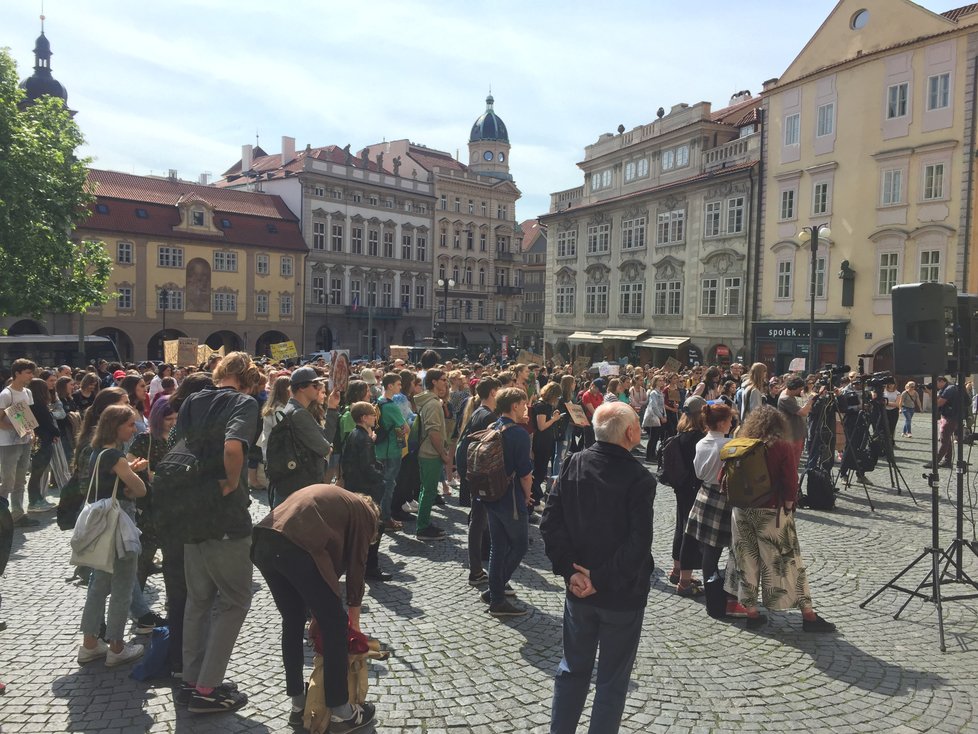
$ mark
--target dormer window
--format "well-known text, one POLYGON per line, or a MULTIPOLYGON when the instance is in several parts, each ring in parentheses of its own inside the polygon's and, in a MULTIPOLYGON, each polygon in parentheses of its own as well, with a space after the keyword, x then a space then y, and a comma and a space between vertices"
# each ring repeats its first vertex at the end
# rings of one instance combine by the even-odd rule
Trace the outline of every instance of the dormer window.
POLYGON ((191 222, 192 226, 201 227, 205 226, 204 211, 199 209, 195 209, 191 211, 191 222))

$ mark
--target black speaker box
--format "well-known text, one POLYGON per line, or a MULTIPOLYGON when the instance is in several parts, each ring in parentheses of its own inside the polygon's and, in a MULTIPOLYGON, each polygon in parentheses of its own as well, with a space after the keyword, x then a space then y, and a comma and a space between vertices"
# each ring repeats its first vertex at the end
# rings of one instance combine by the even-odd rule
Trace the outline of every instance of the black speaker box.
POLYGON ((928 375, 954 373, 958 370, 955 355, 955 329, 958 318, 958 304, 956 287, 950 284, 927 282, 895 286, 891 291, 893 331, 894 372, 904 375, 928 375))
POLYGON ((961 359, 963 366, 964 374, 975 374, 978 370, 978 295, 972 294, 958 294, 957 330, 961 341, 961 359))

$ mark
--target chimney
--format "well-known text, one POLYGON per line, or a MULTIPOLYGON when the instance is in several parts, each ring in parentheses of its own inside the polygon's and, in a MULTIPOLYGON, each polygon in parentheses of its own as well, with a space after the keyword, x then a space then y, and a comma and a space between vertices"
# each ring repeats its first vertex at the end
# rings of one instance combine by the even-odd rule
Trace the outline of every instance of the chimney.
POLYGON ((178 172, 177 169, 169 169, 168 174, 168 179, 171 181, 176 181, 178 176, 178 172))
POLYGON ((244 173, 252 170, 253 163, 252 158, 253 146, 249 144, 242 145, 241 166, 241 172, 244 173))
POLYGON ((282 136, 281 145, 282 157, 281 164, 284 165, 295 159, 295 137, 282 136))

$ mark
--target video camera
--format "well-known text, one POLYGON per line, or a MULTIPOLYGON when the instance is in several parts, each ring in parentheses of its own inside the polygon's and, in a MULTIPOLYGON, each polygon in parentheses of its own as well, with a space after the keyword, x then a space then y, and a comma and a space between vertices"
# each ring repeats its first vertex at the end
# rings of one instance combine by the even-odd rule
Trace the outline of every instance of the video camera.
POLYGON ((894 382, 894 378, 892 372, 886 371, 881 371, 866 375, 860 375, 865 385, 875 388, 882 388, 889 384, 894 382))
POLYGON ((817 372, 817 380, 816 384, 819 386, 832 387, 834 380, 850 371, 850 365, 825 364, 822 369, 817 372))

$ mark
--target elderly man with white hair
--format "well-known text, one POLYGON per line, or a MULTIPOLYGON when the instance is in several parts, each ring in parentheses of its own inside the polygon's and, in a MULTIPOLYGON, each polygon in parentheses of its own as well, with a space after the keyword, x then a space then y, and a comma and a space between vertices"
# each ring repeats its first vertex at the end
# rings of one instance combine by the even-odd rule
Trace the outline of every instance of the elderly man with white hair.
POLYGON ((650 587, 653 504, 656 484, 652 475, 631 452, 643 434, 635 411, 627 403, 613 402, 600 405, 593 415, 596 443, 566 459, 560 475, 548 498, 540 528, 554 572, 564 577, 567 589, 563 621, 563 657, 557 669, 552 709, 551 734, 572 734, 576 731, 588 691, 597 652, 601 648, 589 733, 618 732, 650 587))

